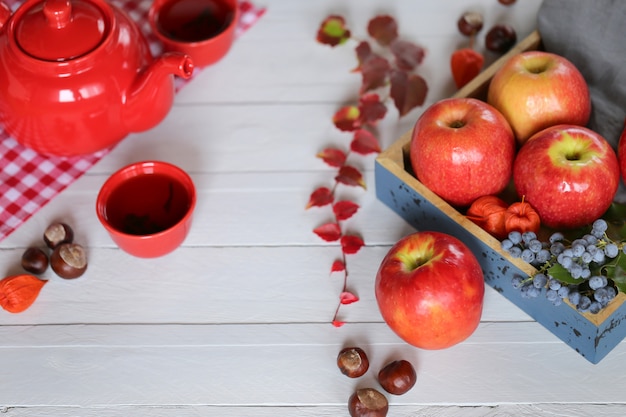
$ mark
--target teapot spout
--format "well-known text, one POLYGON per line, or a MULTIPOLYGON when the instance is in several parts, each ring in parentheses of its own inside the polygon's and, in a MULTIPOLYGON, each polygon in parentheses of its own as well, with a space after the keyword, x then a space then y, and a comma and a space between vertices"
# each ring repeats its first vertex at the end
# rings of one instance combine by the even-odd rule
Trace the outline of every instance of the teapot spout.
POLYGON ((172 105, 174 97, 174 84, 172 80, 173 75, 186 79, 192 76, 194 66, 192 60, 188 55, 176 52, 168 52, 157 58, 145 69, 139 74, 128 94, 124 112, 124 120, 129 132, 138 132, 150 129, 158 124, 168 113, 172 105))

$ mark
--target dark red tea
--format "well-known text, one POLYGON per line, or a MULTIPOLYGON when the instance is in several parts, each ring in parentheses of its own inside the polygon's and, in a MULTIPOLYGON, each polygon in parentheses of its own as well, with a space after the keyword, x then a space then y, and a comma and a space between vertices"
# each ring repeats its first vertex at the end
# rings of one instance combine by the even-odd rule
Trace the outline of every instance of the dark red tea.
POLYGON ((125 182, 112 192, 107 201, 105 216, 112 226, 126 234, 143 235, 153 234, 167 229, 179 222, 185 215, 190 207, 190 195, 181 183, 167 176, 160 174, 152 174, 133 177, 125 182))
POLYGON ((221 1, 217 0, 177 0, 165 4, 160 11, 157 20, 157 24, 161 32, 165 35, 175 40, 190 42, 202 41, 213 37, 217 35, 227 28, 234 17, 234 10, 231 9, 221 1))

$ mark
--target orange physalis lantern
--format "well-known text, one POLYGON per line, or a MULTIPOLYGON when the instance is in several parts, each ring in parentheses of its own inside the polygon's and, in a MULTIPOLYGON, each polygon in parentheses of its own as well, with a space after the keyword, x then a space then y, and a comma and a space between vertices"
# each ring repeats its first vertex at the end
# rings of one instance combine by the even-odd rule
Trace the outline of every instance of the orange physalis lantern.
POLYGON ((508 235, 505 226, 505 215, 508 205, 500 198, 492 195, 488 195, 477 198, 469 208, 466 213, 466 217, 473 222, 498 239, 503 239, 508 235))
POLYGON ((522 201, 511 204, 507 210, 505 216, 505 226, 507 234, 513 231, 518 231, 522 233, 530 231, 537 233, 539 230, 541 222, 540 217, 533 207, 522 198, 522 201))

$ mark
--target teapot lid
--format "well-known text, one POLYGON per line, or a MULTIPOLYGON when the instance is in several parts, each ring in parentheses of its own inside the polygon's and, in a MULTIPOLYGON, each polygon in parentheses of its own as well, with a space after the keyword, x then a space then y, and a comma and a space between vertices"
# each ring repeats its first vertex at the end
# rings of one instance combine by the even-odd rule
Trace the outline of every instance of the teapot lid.
POLYGON ((101 44, 109 28, 105 13, 94 4, 87 1, 55 0, 46 0, 39 3, 26 12, 16 25, 15 36, 16 41, 23 51, 36 58, 43 60, 60 62, 74 59, 89 53, 101 44))

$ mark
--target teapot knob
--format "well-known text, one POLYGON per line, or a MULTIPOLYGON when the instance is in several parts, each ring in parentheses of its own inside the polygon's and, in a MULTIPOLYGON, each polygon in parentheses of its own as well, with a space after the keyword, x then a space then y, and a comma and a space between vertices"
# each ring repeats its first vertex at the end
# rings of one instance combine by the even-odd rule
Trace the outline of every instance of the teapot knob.
POLYGON ((43 7, 43 11, 49 25, 54 28, 60 29, 66 26, 71 20, 72 9, 70 0, 47 0, 43 7))

